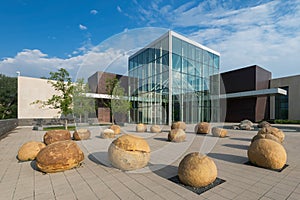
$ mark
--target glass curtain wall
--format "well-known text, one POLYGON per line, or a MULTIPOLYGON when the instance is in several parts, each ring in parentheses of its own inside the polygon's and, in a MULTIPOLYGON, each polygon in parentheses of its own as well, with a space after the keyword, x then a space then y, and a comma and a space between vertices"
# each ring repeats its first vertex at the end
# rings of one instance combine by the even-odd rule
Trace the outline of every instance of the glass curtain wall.
POLYGON ((168 95, 169 91, 168 87, 169 67, 169 41, 168 43, 169 36, 163 38, 150 46, 150 47, 144 49, 140 52, 134 56, 129 58, 129 94, 131 94, 131 100, 133 105, 130 117, 130 121, 134 123, 164 124, 168 123, 168 95))
POLYGON ((184 121, 187 123, 197 123, 201 121, 218 121, 218 100, 212 100, 211 95, 219 94, 219 60, 219 56, 172 35, 168 34, 158 40, 148 47, 141 50, 129 58, 129 92, 132 103, 132 109, 130 115, 130 123, 168 124, 170 116, 171 121, 184 121), (172 74, 171 85, 169 82, 169 74, 172 74), (169 113, 169 103, 172 103, 171 107, 172 111, 169 113))
POLYGON ((177 121, 181 120, 187 123, 197 123, 201 121, 218 121, 218 106, 217 99, 212 100, 211 95, 217 95, 219 91, 219 80, 217 75, 219 72, 219 56, 212 53, 178 38, 172 35, 172 85, 173 109, 172 117, 173 121, 177 121), (213 79, 212 76, 216 76, 213 79))

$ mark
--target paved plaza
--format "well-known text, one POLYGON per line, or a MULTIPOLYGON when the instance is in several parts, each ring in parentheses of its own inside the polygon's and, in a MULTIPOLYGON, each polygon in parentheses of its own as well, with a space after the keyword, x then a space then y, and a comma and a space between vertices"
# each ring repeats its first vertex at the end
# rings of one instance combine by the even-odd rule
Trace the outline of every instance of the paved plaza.
MULTIPOLYGON (((84 163, 79 167, 68 171, 50 174, 44 174, 36 170, 35 161, 29 162, 18 162, 16 157, 19 147, 24 143, 31 140, 42 141, 45 131, 33 131, 31 127, 19 127, 14 130, 5 138, 0 141, 0 199, 119 199, 212 199, 243 199, 280 200, 284 199, 295 200, 300 199, 300 126, 284 126, 280 127, 285 133, 286 137, 283 144, 286 149, 288 157, 288 167, 281 172, 260 168, 245 164, 247 160, 247 150, 252 138, 258 130, 246 131, 228 129, 228 138, 217 138, 210 135, 195 135, 193 130, 195 125, 188 125, 186 142, 180 143, 166 142, 169 126, 163 126, 163 132, 158 134, 150 133, 135 133, 135 125, 127 125, 122 128, 122 133, 129 133, 141 136, 147 140, 151 149, 151 157, 149 165, 142 169, 129 172, 124 172, 112 167, 107 157, 107 149, 113 139, 100 139, 100 134, 106 127, 95 126, 87 127, 92 133, 91 139, 84 141, 77 141, 85 155, 84 163), (187 154, 196 151, 207 154, 214 160, 218 169, 218 178, 227 181, 199 195, 167 179, 177 175, 177 167, 181 159, 187 154)), ((225 127, 230 127, 230 124, 225 124, 225 127)))

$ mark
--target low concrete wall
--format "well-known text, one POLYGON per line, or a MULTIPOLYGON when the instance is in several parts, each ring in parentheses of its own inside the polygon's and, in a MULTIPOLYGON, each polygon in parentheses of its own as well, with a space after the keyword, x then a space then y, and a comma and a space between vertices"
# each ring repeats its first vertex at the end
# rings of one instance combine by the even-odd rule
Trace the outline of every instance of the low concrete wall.
POLYGON ((9 132, 16 128, 18 125, 18 119, 7 119, 5 120, 0 120, 0 139, 6 136, 8 133, 9 132))

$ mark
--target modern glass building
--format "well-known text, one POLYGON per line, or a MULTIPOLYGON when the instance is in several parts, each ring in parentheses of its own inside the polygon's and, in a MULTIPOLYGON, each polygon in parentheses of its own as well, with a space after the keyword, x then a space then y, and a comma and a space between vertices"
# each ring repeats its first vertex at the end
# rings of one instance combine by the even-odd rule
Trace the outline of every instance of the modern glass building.
POLYGON ((218 98, 211 98, 219 94, 219 65, 220 55, 219 53, 204 46, 181 35, 172 31, 168 32, 144 48, 129 57, 128 67, 130 72, 128 74, 129 78, 128 91, 133 108, 130 114, 130 122, 135 123, 164 124, 170 124, 174 121, 184 121, 187 123, 197 123, 201 121, 219 121, 219 105, 218 98))

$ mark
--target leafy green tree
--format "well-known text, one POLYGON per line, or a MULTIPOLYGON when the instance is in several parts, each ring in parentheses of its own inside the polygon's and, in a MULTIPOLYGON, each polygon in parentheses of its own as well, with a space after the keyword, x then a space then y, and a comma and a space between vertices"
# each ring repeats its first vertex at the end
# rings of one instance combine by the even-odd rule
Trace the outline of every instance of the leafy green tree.
POLYGON ((126 114, 130 108, 131 107, 131 103, 127 100, 125 96, 125 92, 124 88, 120 86, 120 83, 118 79, 117 78, 113 78, 111 79, 107 79, 106 82, 106 91, 109 96, 110 94, 111 99, 108 101, 103 101, 103 103, 106 107, 110 108, 110 116, 112 120, 112 123, 114 123, 114 118, 115 114, 121 113, 126 114))
POLYGON ((12 77, 8 77, 2 74, 0 74, 0 119, 17 118, 17 78, 12 77))
POLYGON ((88 84, 84 83, 84 79, 78 79, 76 83, 74 84, 73 103, 73 112, 75 115, 79 115, 80 121, 81 123, 82 121, 82 116, 91 112, 95 110, 95 100, 92 98, 86 97, 85 93, 91 92, 89 87, 88 84))
POLYGON ((68 122, 67 115, 72 113, 73 109, 73 100, 72 102, 74 86, 72 82, 69 74, 67 70, 63 68, 61 68, 56 72, 50 72, 50 77, 48 83, 51 84, 55 91, 58 91, 58 94, 53 94, 51 98, 45 101, 39 100, 38 100, 32 103, 37 103, 42 104, 42 107, 47 107, 51 109, 59 109, 58 113, 63 115, 65 118, 65 128, 66 130, 68 126, 68 122))

